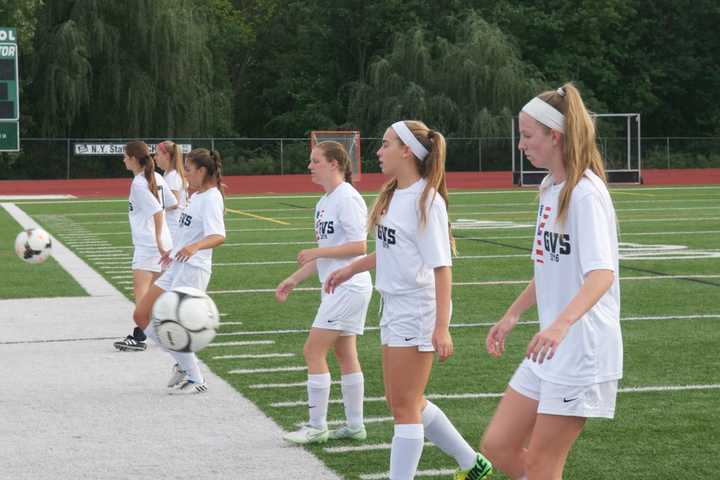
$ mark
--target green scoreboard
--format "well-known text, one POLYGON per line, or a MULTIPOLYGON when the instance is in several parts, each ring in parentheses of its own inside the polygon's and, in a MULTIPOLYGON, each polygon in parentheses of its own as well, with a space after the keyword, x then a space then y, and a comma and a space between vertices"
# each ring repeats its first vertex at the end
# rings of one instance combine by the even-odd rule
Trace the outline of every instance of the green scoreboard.
POLYGON ((18 127, 20 109, 19 104, 18 47, 16 37, 16 32, 15 28, 0 27, 0 151, 19 151, 19 125, 18 127))

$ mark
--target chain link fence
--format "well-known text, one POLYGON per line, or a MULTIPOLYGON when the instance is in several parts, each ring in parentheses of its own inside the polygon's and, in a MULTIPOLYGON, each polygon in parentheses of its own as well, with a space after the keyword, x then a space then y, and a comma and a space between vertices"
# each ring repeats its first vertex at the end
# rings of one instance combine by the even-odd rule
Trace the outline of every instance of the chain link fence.
MULTIPOLYGON (((76 144, 125 144, 129 139, 22 138, 20 153, 0 153, 0 179, 54 179, 123 177, 127 175, 120 154, 76 154, 76 144)), ((213 148, 219 151, 224 159, 224 175, 281 175, 307 172, 309 142, 307 138, 175 138, 176 143, 188 144, 195 148, 213 148)), ((643 137, 641 141, 642 157, 642 168, 720 168, 720 137, 643 137)), ((484 137, 480 138, 447 138, 447 171, 511 171, 512 137, 484 137)), ((362 172, 380 172, 376 152, 381 144, 381 138, 361 138, 362 172)), ((600 138, 599 144, 609 162, 617 155, 609 155, 615 142, 619 152, 624 148, 624 141, 600 138)), ((147 138, 146 143, 153 144, 165 139, 147 138)), ((617 158, 625 158, 618 153, 617 158)))

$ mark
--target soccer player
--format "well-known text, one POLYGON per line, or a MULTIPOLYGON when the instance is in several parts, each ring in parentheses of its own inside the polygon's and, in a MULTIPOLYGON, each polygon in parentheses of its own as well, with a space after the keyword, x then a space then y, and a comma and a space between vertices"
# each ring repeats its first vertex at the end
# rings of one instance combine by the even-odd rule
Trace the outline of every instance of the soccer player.
MULTIPOLYGON (((367 436, 363 421, 364 380, 356 348, 356 335, 362 335, 372 291, 371 277, 367 271, 354 277, 336 290, 334 294, 321 293, 321 303, 304 347, 304 354, 308 369, 309 423, 296 432, 288 433, 283 437, 288 441, 299 444, 324 442, 329 439, 349 438, 363 441, 367 436), (328 351, 333 346, 341 371, 342 393, 346 416, 346 425, 332 432, 328 431, 326 421, 331 383, 331 377, 326 359, 328 351)), ((325 192, 315 207, 315 232, 318 248, 302 250, 298 255, 299 269, 279 284, 276 291, 276 299, 284 303, 292 290, 304 280, 317 272, 321 285, 329 273, 350 263, 366 253, 367 235, 367 208, 362 196, 352 187, 350 159, 343 146, 335 141, 326 141, 317 144, 311 151, 309 167, 313 182, 323 187, 325 192)))
POLYGON ((382 188, 370 214, 369 225, 376 236, 376 252, 334 272, 326 279, 325 288, 329 293, 356 274, 376 267, 376 287, 382 297, 381 333, 385 394, 395 422, 390 458, 390 479, 407 480, 414 477, 421 455, 425 436, 459 463, 455 478, 476 480, 487 477, 492 470, 490 463, 471 448, 440 409, 424 397, 435 352, 443 362, 453 354, 453 344, 449 331, 451 312, 451 256, 453 239, 449 227, 447 205, 448 196, 445 175, 446 142, 442 134, 432 130, 420 121, 399 121, 386 130, 378 155, 383 173, 391 178, 382 188))
POLYGON ((179 219, 182 212, 187 204, 187 189, 188 185, 184 173, 184 166, 183 155, 181 146, 171 141, 166 140, 158 143, 155 156, 155 160, 159 168, 163 170, 163 178, 178 202, 172 206, 166 206, 166 218, 170 233, 174 243, 177 243, 177 236, 179 229, 179 219))
MULTIPOLYGON (((177 201, 161 176, 155 170, 155 166, 147 145, 140 141, 132 141, 125 145, 124 166, 134 174, 129 197, 129 219, 134 250, 132 265, 134 297, 136 304, 141 301, 151 284, 161 273, 160 258, 173 247, 172 239, 166 222, 164 209, 175 206, 177 201)), ((146 347, 146 337, 142 329, 135 327, 133 333, 122 340, 114 342, 114 347, 121 351, 144 351, 146 347)))
POLYGON ((524 311, 536 304, 541 328, 527 346, 526 357, 513 375, 482 441, 482 450, 495 465, 512 479, 553 480, 562 478, 565 461, 587 418, 613 418, 619 379, 622 375, 623 355, 619 315, 620 309, 618 247, 615 211, 607 188, 602 160, 596 145, 595 127, 577 89, 571 84, 543 93, 525 105, 519 115, 520 131, 519 148, 534 166, 550 170, 540 186, 537 226, 532 247, 534 277, 501 319, 490 330, 485 341, 489 355, 500 356, 505 348, 505 339, 524 311))
MULTIPOLYGON (((194 149, 186 157, 186 177, 190 186, 195 192, 190 199, 188 207, 181 214, 179 224, 178 243, 172 252, 167 252, 162 259, 163 264, 170 264, 166 272, 156 280, 136 307, 133 317, 139 328, 143 329, 146 335, 159 343, 153 327, 149 325, 152 307, 156 300, 163 292, 181 287, 190 287, 206 291, 212 272, 212 250, 224 243, 225 237, 223 186, 221 173, 222 163, 219 152, 202 149, 194 149)), ((167 351, 176 361, 171 378, 167 385, 169 394, 193 394, 206 392, 207 388, 195 353, 167 351)))

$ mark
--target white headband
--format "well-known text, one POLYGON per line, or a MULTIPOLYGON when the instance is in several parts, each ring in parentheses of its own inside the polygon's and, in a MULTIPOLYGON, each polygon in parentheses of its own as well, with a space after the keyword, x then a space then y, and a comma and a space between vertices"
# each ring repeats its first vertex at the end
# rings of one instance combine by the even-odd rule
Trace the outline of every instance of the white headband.
POLYGON ((564 122, 565 118, 563 114, 551 105, 536 96, 522 108, 522 112, 526 113, 542 124, 554 130, 564 133, 564 122))
POLYGON ((410 149, 417 158, 422 161, 426 158, 429 152, 419 141, 407 126, 404 121, 399 121, 392 124, 391 128, 395 131, 398 136, 410 149))

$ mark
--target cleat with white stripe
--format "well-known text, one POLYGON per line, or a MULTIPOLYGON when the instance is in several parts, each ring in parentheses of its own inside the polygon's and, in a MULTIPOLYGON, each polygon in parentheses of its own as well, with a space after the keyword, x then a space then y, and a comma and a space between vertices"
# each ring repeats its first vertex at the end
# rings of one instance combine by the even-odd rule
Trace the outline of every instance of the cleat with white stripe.
POLYGON ((175 387, 181 383, 186 377, 187 373, 180 368, 178 364, 173 365, 173 372, 171 377, 167 384, 167 388, 171 388, 175 387))
POLYGON ((208 391, 207 385, 204 383, 200 383, 194 382, 186 378, 179 383, 175 387, 168 389, 168 394, 173 395, 188 395, 204 393, 208 391))
POLYGON ((118 341, 114 342, 114 346, 117 350, 122 351, 144 351, 147 349, 147 345, 145 341, 136 340, 133 335, 128 335, 125 339, 118 341))

